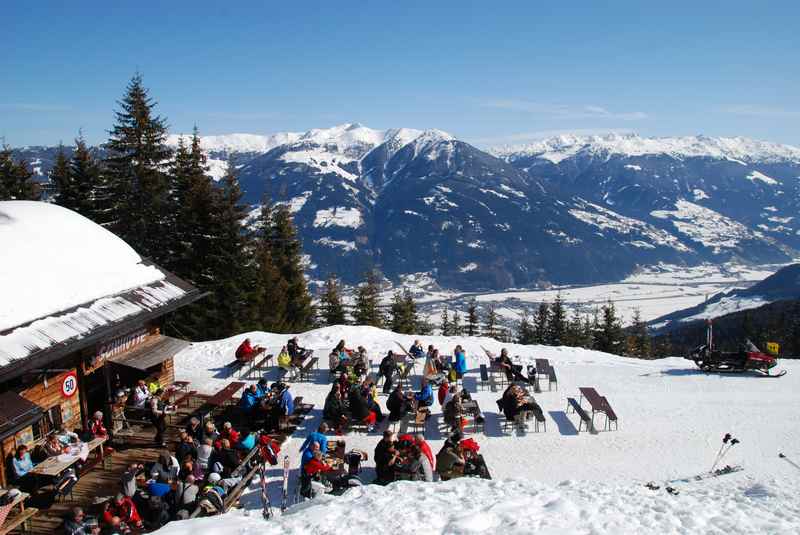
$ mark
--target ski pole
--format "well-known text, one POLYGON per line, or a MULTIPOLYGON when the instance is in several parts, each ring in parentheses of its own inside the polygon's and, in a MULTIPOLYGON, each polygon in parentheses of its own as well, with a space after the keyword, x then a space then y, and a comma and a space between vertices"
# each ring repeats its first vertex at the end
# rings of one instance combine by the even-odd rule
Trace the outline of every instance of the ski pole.
POLYGON ((800 470, 800 465, 799 465, 790 459, 785 455, 783 453, 779 453, 779 458, 783 459, 791 465, 800 470))
POLYGON ((731 438, 731 437, 730 433, 726 433, 723 438, 723 442, 712 466, 712 471, 718 462, 722 453, 722 451, 731 438))
POLYGON ((713 467, 712 466, 711 472, 713 472, 717 464, 722 461, 724 457, 728 454, 732 447, 741 442, 737 438, 732 438, 728 446, 717 461, 713 467))

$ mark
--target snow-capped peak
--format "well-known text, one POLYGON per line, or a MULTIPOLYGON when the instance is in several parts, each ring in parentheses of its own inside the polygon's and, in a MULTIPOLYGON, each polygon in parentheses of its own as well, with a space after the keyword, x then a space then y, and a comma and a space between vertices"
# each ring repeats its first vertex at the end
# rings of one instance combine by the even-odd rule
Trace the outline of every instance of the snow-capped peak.
POLYGON ((741 137, 710 137, 701 135, 681 137, 642 137, 636 134, 613 134, 586 136, 562 135, 523 145, 498 147, 489 151, 496 155, 511 158, 530 156, 540 157, 557 163, 564 159, 579 153, 595 156, 603 156, 607 157, 612 155, 635 156, 663 154, 679 158, 688 157, 706 157, 738 161, 761 162, 788 161, 800 161, 800 148, 794 146, 772 143, 741 137))
MULTIPOLYGON (((200 136, 200 144, 202 149, 206 151, 219 151, 231 153, 246 153, 251 152, 264 153, 278 146, 297 141, 302 134, 291 132, 281 132, 270 135, 263 135, 240 133, 218 135, 200 136)), ((178 145, 181 138, 188 146, 191 142, 192 134, 174 134, 167 137, 167 144, 174 147, 178 145)))

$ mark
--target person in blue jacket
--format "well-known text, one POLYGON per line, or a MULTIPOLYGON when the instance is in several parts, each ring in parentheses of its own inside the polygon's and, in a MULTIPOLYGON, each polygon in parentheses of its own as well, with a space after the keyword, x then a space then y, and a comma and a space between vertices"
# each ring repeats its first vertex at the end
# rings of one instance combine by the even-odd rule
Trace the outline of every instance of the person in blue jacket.
POLYGON ((34 467, 28 448, 24 445, 18 446, 12 462, 15 479, 19 480, 25 477, 34 467))
POLYGON ((269 389, 267 380, 262 378, 258 382, 256 387, 257 395, 259 399, 263 399, 267 397, 269 393, 269 389))
POLYGON ((409 348, 409 354, 415 359, 422 358, 425 354, 423 347, 420 340, 415 340, 414 344, 409 348))
POLYGON ((454 368, 457 374, 457 378, 461 378, 467 371, 467 367, 465 353, 462 347, 458 345, 455 350, 455 364, 454 368))
POLYGON ((287 416, 292 415, 294 411, 293 397, 289 390, 289 385, 282 384, 282 390, 280 398, 280 405, 283 411, 283 414, 287 416))
POLYGON ((318 430, 309 434, 301 446, 299 450, 301 452, 307 451, 314 442, 318 443, 320 447, 320 451, 324 454, 326 454, 328 450, 328 442, 326 434, 328 430, 328 426, 326 422, 322 422, 319 427, 318 430))
POLYGON ((422 379, 421 391, 415 394, 415 398, 417 401, 417 407, 427 407, 432 405, 434 400, 432 388, 426 379, 422 379))
POLYGON ((315 453, 320 451, 320 444, 317 442, 312 442, 310 447, 306 448, 301 457, 301 462, 300 466, 302 470, 307 462, 314 458, 315 453))
POLYGON ((247 413, 252 412, 259 402, 259 399, 256 385, 254 383, 245 391, 241 398, 240 403, 241 408, 247 413))

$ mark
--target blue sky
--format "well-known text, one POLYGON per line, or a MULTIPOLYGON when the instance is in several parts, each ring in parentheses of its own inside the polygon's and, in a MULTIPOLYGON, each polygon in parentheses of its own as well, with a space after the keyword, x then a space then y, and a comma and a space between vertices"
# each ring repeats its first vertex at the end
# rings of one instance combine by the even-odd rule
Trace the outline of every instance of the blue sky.
POLYGON ((186 132, 196 123, 203 133, 299 131, 357 121, 375 128, 397 127, 439 128, 482 146, 514 143, 561 132, 635 131, 645 135, 740 135, 800 145, 800 39, 797 32, 800 2, 677 1, 539 2, 400 1, 396 2, 146 2, 66 2, 13 0, 3 4, 4 30, 1 34, 0 133, 10 145, 69 143, 80 127, 91 142, 103 141, 112 123, 115 103, 138 68, 174 132, 186 132))

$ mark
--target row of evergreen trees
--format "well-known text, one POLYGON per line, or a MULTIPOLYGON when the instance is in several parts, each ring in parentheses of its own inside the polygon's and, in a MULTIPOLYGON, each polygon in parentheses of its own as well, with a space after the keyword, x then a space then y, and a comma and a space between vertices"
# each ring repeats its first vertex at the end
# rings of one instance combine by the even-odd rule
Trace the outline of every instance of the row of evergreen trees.
POLYGON ((33 174, 27 162, 23 160, 14 160, 11 148, 4 144, 0 150, 0 201, 5 200, 38 200, 40 196, 40 189, 37 183, 33 179, 33 174))
MULTIPOLYGON (((195 303, 176 312, 168 328, 191 339, 219 338, 250 330, 265 330, 273 332, 302 332, 314 324, 314 311, 304 275, 300 243, 288 209, 272 206, 266 198, 255 222, 248 222, 248 208, 241 202, 242 194, 232 164, 218 186, 212 181, 196 127, 189 144, 181 140, 175 151, 167 143, 168 129, 166 119, 155 114, 155 104, 138 73, 131 80, 115 114, 116 120, 110 131, 103 159, 96 158, 80 134, 70 157, 61 147, 49 177, 54 190, 53 201, 85 216, 117 234, 143 256, 187 280, 209 295, 195 303)), ((0 153, 1 182, 0 198, 35 198, 22 172, 24 162, 11 162, 10 150, 0 153)))

